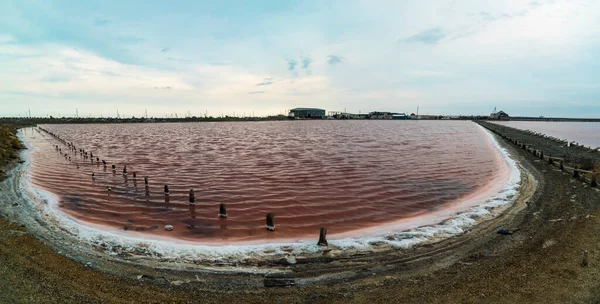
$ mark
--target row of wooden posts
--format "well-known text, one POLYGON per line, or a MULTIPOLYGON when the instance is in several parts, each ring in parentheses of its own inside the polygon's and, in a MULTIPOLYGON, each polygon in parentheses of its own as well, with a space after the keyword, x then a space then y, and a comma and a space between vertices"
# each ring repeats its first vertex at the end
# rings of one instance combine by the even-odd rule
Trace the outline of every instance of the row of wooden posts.
MULTIPOLYGON (((524 132, 528 134, 542 137, 546 139, 554 141, 554 142, 566 145, 568 147, 580 147, 584 149, 586 149, 592 152, 600 152, 600 147, 593 148, 590 146, 586 147, 585 145, 582 145, 574 141, 569 142, 568 140, 561 139, 538 132, 537 132, 530 130, 517 130, 524 132)), ((504 127, 510 128, 512 127, 505 126, 504 127)))
MULTIPOLYGON (((514 144, 518 147, 531 153, 542 160, 547 160, 550 165, 555 165, 558 161, 558 166, 561 171, 565 171, 567 172, 572 171, 574 178, 586 180, 585 175, 589 175, 590 177, 589 183, 591 187, 597 187, 597 175, 594 171, 584 170, 573 167, 568 167, 564 165, 564 158, 545 155, 543 151, 514 138, 505 135, 491 128, 484 126, 485 127, 496 134, 514 144)), ((527 133, 536 134, 533 132, 529 132, 527 133)))
MULTIPOLYGON (((63 139, 58 135, 42 128, 38 127, 41 130, 54 137, 58 141, 69 148, 72 152, 76 153, 78 152, 74 144, 63 139)), ((275 222, 274 224, 275 214, 271 212, 266 214, 266 221, 265 228, 269 231, 275 231, 275 222)), ((320 246, 327 246, 328 244, 326 237, 327 229, 321 226, 317 244, 320 246)), ((219 209, 218 217, 223 219, 227 218, 226 203, 221 203, 219 209)), ((194 189, 189 189, 189 206, 195 206, 195 198, 194 189)), ((164 188, 165 200, 168 201, 169 193, 169 186, 165 183, 164 188)), ((144 182, 147 194, 150 186, 149 185, 148 176, 144 176, 144 182)), ((83 149, 79 149, 81 155, 86 160, 88 156, 88 152, 83 149)), ((123 177, 127 179, 127 166, 124 164, 123 171, 123 177)), ((89 152, 89 155, 92 165, 94 162, 94 156, 92 152, 89 152)), ((55 148, 62 156, 62 148, 55 144, 55 148)), ((107 162, 104 160, 101 161, 105 170, 107 167, 107 162)), ((113 173, 116 173, 116 167, 113 163, 111 168, 113 173)), ((137 174, 134 170, 133 175, 134 182, 137 178, 137 174)), ((100 158, 96 155, 96 163, 100 164, 100 158)), ((92 179, 95 180, 95 173, 92 171, 92 179)), ((108 191, 112 191, 111 187, 107 187, 108 191)), ((67 158, 66 154, 65 152, 65 158, 67 158)), ((68 158, 70 162, 70 157, 68 157, 68 158)))

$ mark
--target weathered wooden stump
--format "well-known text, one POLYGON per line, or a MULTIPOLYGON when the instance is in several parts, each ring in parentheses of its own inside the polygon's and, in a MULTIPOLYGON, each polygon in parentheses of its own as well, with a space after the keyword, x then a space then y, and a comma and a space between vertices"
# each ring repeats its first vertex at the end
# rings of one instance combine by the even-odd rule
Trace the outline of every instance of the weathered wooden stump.
POLYGON ((226 204, 225 203, 221 203, 220 206, 219 214, 219 218, 227 218, 226 204))
POLYGON ((264 287, 290 287, 295 285, 295 279, 292 277, 266 277, 264 280, 264 287))
POLYGON ((123 176, 126 177, 127 177, 127 170, 126 165, 124 165, 123 172, 123 176))
POLYGON ((92 175, 92 179, 95 180, 95 174, 93 171, 92 175))
POLYGON ((553 158, 551 157, 550 156, 548 162, 551 166, 553 163, 553 158))
POLYGON ((113 173, 116 173, 116 167, 113 163, 112 168, 113 173))
POLYGON ((564 169, 563 160, 560 160, 559 167, 559 168, 562 172, 564 169))
POLYGON ((327 229, 323 227, 321 227, 320 230, 320 234, 319 239, 317 244, 320 246, 328 246, 328 241, 327 243, 326 237, 327 229))
POLYGON ((149 187, 148 178, 146 175, 144 178, 145 186, 146 188, 149 187))
POLYGON ((579 172, 575 167, 573 170, 573 177, 575 178, 579 178, 579 172))
POLYGON ((596 176, 596 174, 594 173, 592 173, 590 185, 592 187, 597 187, 596 176))
POLYGON ((540 154, 539 155, 540 159, 542 159, 543 161, 544 157, 544 154, 542 150, 540 150, 540 154))
POLYGON ((136 173, 134 170, 133 175, 133 179, 136 180, 136 173))
POLYGON ((268 213, 266 216, 266 229, 270 231, 274 231, 275 230, 274 219, 274 213, 268 213))
POLYGON ((169 194, 169 189, 167 184, 165 184, 164 187, 164 192, 165 196, 168 196, 169 194))
POLYGON ((582 267, 588 267, 589 265, 589 258, 588 254, 589 255, 587 250, 584 250, 582 259, 581 264, 582 267))
POLYGON ((195 205, 195 199, 194 190, 192 189, 190 189, 189 194, 189 205, 195 205))

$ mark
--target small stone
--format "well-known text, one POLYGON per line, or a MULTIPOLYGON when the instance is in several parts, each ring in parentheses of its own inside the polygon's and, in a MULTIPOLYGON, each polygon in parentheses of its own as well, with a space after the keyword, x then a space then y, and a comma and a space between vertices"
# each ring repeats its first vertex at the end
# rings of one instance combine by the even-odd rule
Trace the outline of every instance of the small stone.
POLYGON ((180 280, 174 280, 176 281, 171 281, 170 284, 175 286, 179 286, 183 284, 184 282, 180 280))
POLYGON ((583 256, 581 264, 582 267, 588 267, 589 265, 589 261, 588 252, 586 249, 583 254, 583 256))
POLYGON ((297 263, 297 261, 294 255, 289 255, 291 256, 286 257, 286 262, 291 265, 293 265, 297 263))
POLYGON ((138 275, 137 278, 139 280, 141 280, 143 277, 143 275, 138 275))
POLYGON ((166 230, 164 231, 171 231, 173 230, 173 226, 171 225, 165 225, 164 229, 166 230))

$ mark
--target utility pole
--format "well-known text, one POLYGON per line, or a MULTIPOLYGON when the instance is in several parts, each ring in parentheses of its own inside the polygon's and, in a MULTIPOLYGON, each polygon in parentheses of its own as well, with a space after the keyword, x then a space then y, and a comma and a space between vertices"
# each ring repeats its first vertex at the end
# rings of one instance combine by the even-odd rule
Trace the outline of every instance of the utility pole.
POLYGON ((146 120, 148 117, 147 113, 147 109, 145 109, 145 116, 146 120))
POLYGON ((76 117, 78 118, 79 117, 78 114, 78 108, 76 108, 76 117))
POLYGON ((30 109, 28 110, 29 118, 31 118, 31 113, 30 109))

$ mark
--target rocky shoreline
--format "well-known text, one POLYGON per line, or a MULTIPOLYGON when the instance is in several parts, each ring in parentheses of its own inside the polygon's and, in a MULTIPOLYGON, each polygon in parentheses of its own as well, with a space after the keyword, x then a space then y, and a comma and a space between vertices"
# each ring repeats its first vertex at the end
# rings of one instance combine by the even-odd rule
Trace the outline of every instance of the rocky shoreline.
MULTIPOLYGON (((528 152, 500 139, 528 173, 519 201, 498 218, 483 223, 465 234, 436 243, 405 250, 364 253, 337 259, 325 255, 282 265, 287 275, 295 278, 296 286, 285 288, 263 288, 264 275, 216 273, 209 271, 166 270, 107 261, 85 262, 86 257, 59 254, 19 226, 0 219, 0 302, 14 302, 159 303, 214 302, 237 301, 253 303, 271 302, 280 303, 449 302, 593 302, 600 293, 599 265, 600 226, 599 191, 528 152), (508 235, 496 233, 501 228, 515 233, 508 235)), ((521 136, 521 141, 527 141, 552 153, 549 140, 525 132, 504 134, 518 131, 497 129, 498 133, 507 137, 521 136)), ((3 211, 12 203, 3 198, 0 205, 3 211)))

